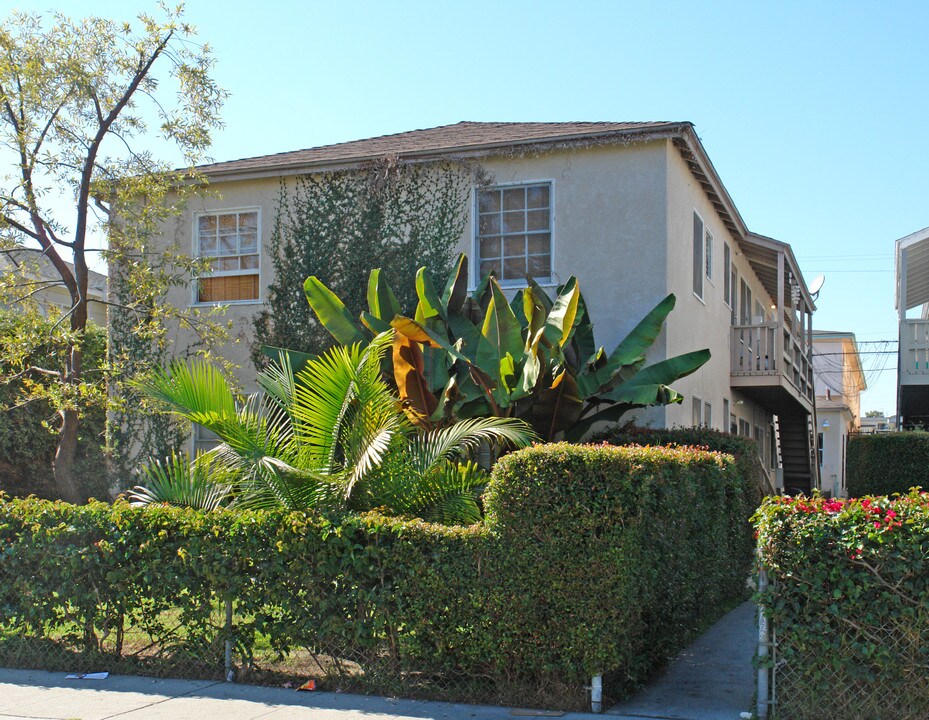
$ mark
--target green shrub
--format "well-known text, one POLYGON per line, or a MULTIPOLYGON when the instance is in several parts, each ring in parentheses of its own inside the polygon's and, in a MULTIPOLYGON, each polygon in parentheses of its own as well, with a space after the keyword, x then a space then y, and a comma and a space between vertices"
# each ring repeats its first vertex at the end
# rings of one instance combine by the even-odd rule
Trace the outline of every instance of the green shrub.
POLYGON ((506 456, 497 464, 486 498, 486 524, 497 541, 500 593, 490 598, 498 631, 485 652, 501 657, 501 668, 518 658, 533 672, 560 670, 579 681, 601 670, 610 670, 611 690, 619 695, 644 680, 659 664, 679 650, 694 633, 744 595, 752 558, 751 526, 745 521, 745 499, 750 481, 740 477, 731 457, 687 448, 623 448, 550 444, 506 456))
POLYGON ((205 513, 183 508, 133 508, 124 503, 75 506, 32 499, 0 502, 0 664, 40 664, 71 668, 191 673, 167 651, 147 658, 125 644, 117 651, 115 639, 144 631, 163 648, 212 648, 211 660, 199 674, 222 675, 221 600, 235 598, 236 650, 244 667, 260 645, 284 656, 307 648, 315 657, 351 659, 364 673, 342 672, 335 680, 319 675, 323 687, 542 706, 584 708, 590 676, 608 672, 613 696, 642 681, 697 630, 743 592, 751 558, 739 530, 746 482, 730 457, 689 449, 555 445, 532 447, 505 457, 495 468, 485 499, 487 523, 468 527, 448 527, 370 514, 327 518, 319 514, 230 510, 205 513), (15 654, 25 638, 54 638, 57 655, 15 654))
POLYGON ((929 487, 929 432, 895 432, 851 437, 847 451, 847 482, 848 492, 851 497, 859 497, 867 495, 890 495, 894 493, 906 493, 911 487, 929 487))
POLYGON ((760 598, 776 632, 778 665, 777 676, 778 717, 803 720, 823 717, 823 701, 828 701, 830 719, 921 720, 929 716, 929 558, 929 494, 913 492, 897 498, 869 497, 851 501, 798 498, 768 498, 755 517, 762 562, 772 582, 760 598))

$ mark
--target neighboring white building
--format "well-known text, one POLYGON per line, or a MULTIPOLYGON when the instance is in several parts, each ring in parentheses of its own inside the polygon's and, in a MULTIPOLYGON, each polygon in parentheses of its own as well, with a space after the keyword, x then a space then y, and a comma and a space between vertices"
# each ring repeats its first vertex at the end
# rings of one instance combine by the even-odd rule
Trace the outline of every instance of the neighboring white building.
POLYGON ((849 332, 813 331, 813 358, 816 400, 817 438, 818 457, 822 491, 836 497, 846 497, 846 451, 849 434, 861 431, 860 395, 867 387, 854 334, 849 332))
MULTIPOLYGON (((518 288, 527 269, 544 286, 553 289, 572 275, 577 276, 594 324, 597 343, 611 350, 667 293, 676 293, 677 305, 649 355, 650 362, 709 346, 713 358, 700 371, 674 384, 687 398, 684 404, 648 409, 640 419, 660 427, 703 425, 757 439, 772 483, 796 493, 819 486, 813 443, 812 300, 789 244, 749 232, 690 123, 465 123, 204 166, 212 193, 190 201, 187 213, 164 227, 165 242, 189 243, 193 254, 216 257, 218 272, 170 293, 169 301, 181 306, 229 304, 228 315, 250 341, 251 318, 263 307, 273 268, 267 247, 281 187, 292 187, 298 177, 354 168, 391 156, 401 162, 464 161, 479 166, 487 182, 473 186, 468 223, 457 248, 469 255, 475 283, 480 269, 496 268, 503 287, 518 288)), ((241 380, 246 388, 255 387, 246 341, 226 348, 227 356, 242 367, 241 380)), ((179 333, 174 346, 180 350, 189 339, 179 333)))
MULTIPOLYGON (((54 266, 48 258, 40 249, 22 248, 0 253, 0 273, 15 272, 31 285, 22 287, 22 297, 29 296, 35 300, 44 315, 48 317, 59 317, 70 309, 72 305, 71 297, 54 266)), ((107 323, 106 299, 107 293, 107 276, 88 270, 88 318, 101 327, 105 327, 107 323)))
POLYGON ((887 417, 882 415, 874 417, 862 417, 860 420, 861 424, 860 431, 861 434, 873 434, 878 433, 891 432, 897 429, 897 416, 893 416, 887 417))
POLYGON ((929 226, 895 242, 896 307, 899 319, 898 385, 897 427, 901 429, 929 428, 929 226))

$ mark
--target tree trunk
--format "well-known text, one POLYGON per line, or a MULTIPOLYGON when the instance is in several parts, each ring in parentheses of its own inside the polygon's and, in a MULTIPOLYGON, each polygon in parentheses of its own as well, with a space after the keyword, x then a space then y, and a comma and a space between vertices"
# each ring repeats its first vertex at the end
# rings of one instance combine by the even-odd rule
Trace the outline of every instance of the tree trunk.
MULTIPOLYGON (((85 500, 74 475, 74 461, 77 448, 80 416, 76 409, 69 408, 61 410, 62 423, 53 467, 56 487, 59 495, 62 499, 72 503, 80 503, 85 500)), ((63 380, 65 385, 78 385, 81 381, 83 351, 79 345, 72 344, 67 355, 63 380)), ((71 317, 71 329, 83 335, 87 321, 86 280, 86 266, 84 266, 84 292, 78 295, 71 317)), ((79 262, 74 262, 80 271, 79 262)))
POLYGON ((60 498, 71 503, 81 503, 84 499, 76 481, 73 470, 78 438, 79 418, 77 411, 72 409, 68 409, 61 412, 62 422, 59 439, 54 461, 54 475, 56 487, 60 498))

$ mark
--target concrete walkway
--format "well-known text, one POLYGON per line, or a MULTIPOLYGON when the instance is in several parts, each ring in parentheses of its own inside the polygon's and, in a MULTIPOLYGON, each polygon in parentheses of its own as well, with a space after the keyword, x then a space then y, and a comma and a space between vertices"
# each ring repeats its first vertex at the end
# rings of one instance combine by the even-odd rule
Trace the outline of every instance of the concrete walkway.
POLYGON ((129 676, 110 676, 104 680, 67 680, 65 674, 40 671, 0 669, 0 720, 108 720, 115 718, 122 720, 264 720, 449 720, 456 719, 493 720, 517 717, 560 717, 566 720, 593 720, 596 716, 580 713, 564 713, 395 699, 337 693, 309 692, 218 682, 160 679, 129 676))
POLYGON ((636 696, 613 707, 607 712, 617 720, 639 720, 643 718, 667 720, 739 720, 741 713, 751 711, 755 692, 755 676, 752 666, 752 659, 757 645, 756 606, 747 601, 730 612, 678 656, 661 675, 636 696))

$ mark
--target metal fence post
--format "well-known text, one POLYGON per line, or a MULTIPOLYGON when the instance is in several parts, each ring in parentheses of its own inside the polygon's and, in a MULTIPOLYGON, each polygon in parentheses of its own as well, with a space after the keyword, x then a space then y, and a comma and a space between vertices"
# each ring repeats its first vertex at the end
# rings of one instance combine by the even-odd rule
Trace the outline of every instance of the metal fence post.
POLYGON ((602 713, 602 674, 593 676, 591 684, 591 711, 594 713, 602 713))
MULTIPOLYGON (((765 617, 763 604, 758 604, 758 658, 757 681, 757 703, 756 712, 759 720, 765 720, 769 715, 770 692, 770 669, 767 662, 769 656, 770 636, 768 619, 765 617)), ((768 581, 765 569, 760 566, 758 585, 759 594, 764 593, 768 587, 768 581)))
POLYGON ((233 630, 233 602, 231 597, 227 596, 225 600, 225 678, 228 683, 234 681, 234 671, 232 666, 233 630))

